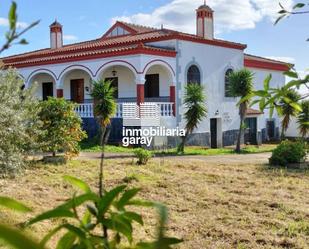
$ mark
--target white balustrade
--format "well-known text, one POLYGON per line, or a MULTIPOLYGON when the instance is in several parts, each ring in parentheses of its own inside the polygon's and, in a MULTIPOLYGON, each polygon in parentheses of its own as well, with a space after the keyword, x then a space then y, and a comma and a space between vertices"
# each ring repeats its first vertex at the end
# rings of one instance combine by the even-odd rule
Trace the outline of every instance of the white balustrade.
MULTIPOLYGON (((165 117, 173 117, 173 103, 165 102, 148 102, 142 103, 140 107, 135 103, 131 103, 117 103, 117 107, 116 111, 115 118, 139 118, 140 116, 143 118, 159 118, 160 116, 165 117)), ((85 103, 83 104, 78 104, 75 108, 76 113, 82 118, 94 118, 94 110, 93 103, 85 103)))

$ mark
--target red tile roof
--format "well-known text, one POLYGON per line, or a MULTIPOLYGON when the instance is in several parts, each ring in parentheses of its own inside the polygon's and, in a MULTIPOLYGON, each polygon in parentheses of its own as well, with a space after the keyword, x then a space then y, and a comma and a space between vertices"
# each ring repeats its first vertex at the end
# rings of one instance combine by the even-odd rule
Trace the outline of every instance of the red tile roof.
POLYGON ((3 58, 2 59, 6 66, 25 67, 35 65, 42 63, 49 64, 60 63, 65 62, 62 60, 86 59, 90 59, 91 56, 96 57, 100 56, 103 57, 107 55, 110 56, 115 52, 115 56, 119 55, 118 52, 131 50, 131 52, 138 52, 149 53, 153 52, 157 55, 159 55, 161 51, 163 56, 169 55, 170 56, 175 56, 176 52, 165 49, 151 48, 146 44, 151 42, 178 39, 182 40, 212 45, 243 50, 247 47, 245 45, 217 39, 209 40, 193 35, 166 29, 158 29, 122 22, 118 22, 113 26, 118 25, 125 26, 127 29, 132 30, 132 34, 114 37, 103 37, 98 39, 72 44, 63 46, 63 47, 55 49, 48 48, 3 58), (144 44, 145 45, 143 49, 135 50, 131 48, 140 44, 144 44))
POLYGON ((249 108, 246 113, 246 115, 250 116, 251 115, 260 115, 264 113, 262 112, 261 111, 250 108, 249 108))
POLYGON ((245 56, 244 63, 245 67, 254 68, 265 69, 279 71, 287 71, 291 69, 294 65, 292 64, 276 60, 266 58, 248 54, 245 54, 245 56))

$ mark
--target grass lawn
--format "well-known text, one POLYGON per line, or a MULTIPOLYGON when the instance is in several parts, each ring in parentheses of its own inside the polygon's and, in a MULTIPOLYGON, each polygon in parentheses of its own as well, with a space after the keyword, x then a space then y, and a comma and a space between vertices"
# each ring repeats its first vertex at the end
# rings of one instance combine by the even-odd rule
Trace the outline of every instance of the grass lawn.
MULTIPOLYGON (((185 155, 215 155, 234 154, 235 147, 233 146, 223 148, 215 149, 211 149, 206 147, 190 146, 185 147, 185 155)), ((249 145, 242 148, 242 153, 245 154, 271 152, 278 145, 270 144, 264 144, 260 146, 249 145)), ((129 148, 118 146, 107 145, 104 151, 111 153, 132 153, 134 148, 129 148)), ((87 142, 82 142, 80 146, 83 152, 101 152, 101 147, 95 143, 87 142)), ((177 153, 176 149, 167 149, 163 150, 155 150, 154 152, 157 154, 165 154, 176 155, 177 153)))
MULTIPOLYGON (((238 163, 234 164, 227 162, 210 163, 205 160, 176 158, 153 158, 147 166, 137 166, 133 164, 132 159, 110 159, 106 161, 105 174, 107 187, 110 188, 118 184, 128 183, 130 186, 141 187, 142 191, 139 197, 162 202, 168 206, 170 217, 168 228, 168 234, 184 239, 184 243, 178 248, 185 249, 224 248, 308 248, 309 242, 309 171, 291 171, 269 168, 263 165, 238 163)), ((93 188, 97 188, 98 160, 73 160, 65 166, 37 165, 27 170, 15 179, 0 179, 0 195, 13 197, 26 203, 34 209, 34 214, 21 215, 0 210, 0 219, 15 224, 29 218, 33 215, 51 208, 61 203, 74 193, 73 188, 62 180, 62 175, 70 175, 78 177, 90 183, 93 188)), ((142 209, 146 227, 138 227, 136 234, 138 238, 151 236, 156 219, 156 213, 142 209)), ((36 237, 40 237, 59 221, 41 223, 33 227, 30 232, 36 237)))

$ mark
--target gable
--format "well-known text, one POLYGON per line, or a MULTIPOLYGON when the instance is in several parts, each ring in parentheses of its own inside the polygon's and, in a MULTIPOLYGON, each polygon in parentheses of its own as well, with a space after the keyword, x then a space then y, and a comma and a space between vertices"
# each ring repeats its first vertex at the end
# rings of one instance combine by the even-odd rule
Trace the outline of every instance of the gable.
POLYGON ((116 22, 103 36, 103 38, 114 37, 128 35, 132 34, 136 34, 137 32, 133 29, 123 23, 119 22, 116 22))

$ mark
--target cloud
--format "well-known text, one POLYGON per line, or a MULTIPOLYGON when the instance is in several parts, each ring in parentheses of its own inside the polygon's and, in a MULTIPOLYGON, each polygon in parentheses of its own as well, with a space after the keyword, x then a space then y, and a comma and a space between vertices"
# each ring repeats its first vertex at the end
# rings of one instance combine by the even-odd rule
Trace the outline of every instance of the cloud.
MULTIPOLYGON (((0 17, 0 26, 7 27, 9 26, 9 22, 7 18, 0 17)), ((25 22, 17 22, 17 28, 19 28, 23 29, 29 26, 29 24, 25 22)))
MULTIPOLYGON (((254 29, 257 23, 265 19, 272 21, 279 15, 277 13, 280 8, 277 1, 271 0, 208 0, 207 3, 215 12, 215 19, 216 33, 228 32, 237 30, 250 29, 254 29)), ((113 23, 117 20, 135 23, 148 26, 159 27, 163 24, 167 28, 173 29, 190 33, 195 33, 195 9, 201 4, 202 0, 172 0, 171 2, 157 8, 151 13, 142 13, 142 12, 131 15, 116 16, 110 21, 113 23)), ((282 4, 288 8, 292 6, 294 0, 281 0, 282 4)))
POLYGON ((282 56, 264 56, 267 58, 275 60, 289 63, 293 63, 295 62, 295 58, 282 56))
POLYGON ((74 41, 78 40, 78 37, 74 35, 63 35, 63 40, 68 41, 74 41))

